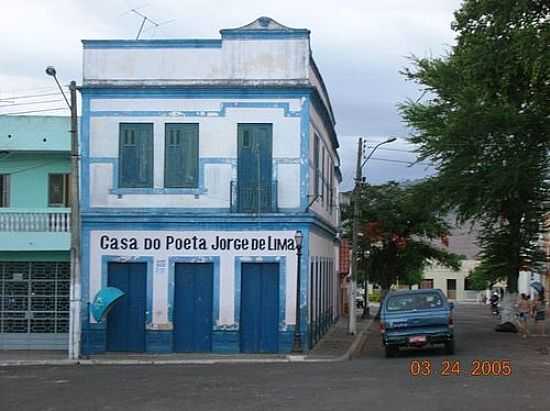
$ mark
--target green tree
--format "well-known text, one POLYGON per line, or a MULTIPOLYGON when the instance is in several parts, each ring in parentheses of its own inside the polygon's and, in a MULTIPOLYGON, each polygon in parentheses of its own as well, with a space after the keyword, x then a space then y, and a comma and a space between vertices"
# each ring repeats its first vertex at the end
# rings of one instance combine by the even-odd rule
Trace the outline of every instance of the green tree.
MULTIPOLYGON (((435 203, 425 193, 426 188, 422 185, 403 187, 393 181, 379 186, 364 185, 359 189, 361 237, 359 241, 360 257, 367 266, 360 264, 367 275, 369 281, 379 284, 385 292, 398 281, 403 284, 417 284, 421 281, 423 272, 428 266, 436 262, 456 270, 460 268, 460 256, 447 252, 444 248, 434 245, 434 240, 438 241, 448 235, 449 226, 434 207, 435 203)), ((345 217, 351 215, 351 207, 345 211, 345 217)), ((346 228, 351 232, 351 220, 346 228)))
POLYGON ((402 104, 400 109, 405 120, 414 131, 410 141, 418 146, 419 160, 432 160, 438 172, 430 183, 442 206, 457 213, 459 222, 470 220, 481 222, 481 264, 476 275, 484 275, 489 282, 497 278, 506 279, 510 292, 517 292, 517 281, 520 269, 539 270, 543 259, 535 244, 542 223, 543 203, 549 192, 548 182, 550 138, 550 4, 547 0, 466 0, 456 13, 452 28, 456 33, 456 44, 444 58, 413 58, 413 66, 404 71, 405 77, 417 83, 423 91, 422 98, 402 104))

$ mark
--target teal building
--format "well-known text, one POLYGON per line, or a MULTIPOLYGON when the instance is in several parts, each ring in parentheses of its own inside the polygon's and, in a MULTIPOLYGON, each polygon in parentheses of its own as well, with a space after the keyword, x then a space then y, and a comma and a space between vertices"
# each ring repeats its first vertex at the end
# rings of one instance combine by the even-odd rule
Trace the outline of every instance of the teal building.
POLYGON ((68 349, 70 271, 69 266, 70 222, 69 174, 70 170, 70 122, 68 117, 41 116, 0 116, 0 349, 68 349))

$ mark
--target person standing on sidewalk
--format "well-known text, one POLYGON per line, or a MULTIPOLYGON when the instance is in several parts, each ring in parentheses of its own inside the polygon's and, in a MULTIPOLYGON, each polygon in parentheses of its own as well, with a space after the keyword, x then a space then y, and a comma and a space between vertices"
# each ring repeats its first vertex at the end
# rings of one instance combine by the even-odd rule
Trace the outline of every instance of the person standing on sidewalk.
POLYGON ((535 332, 538 334, 532 334, 536 335, 545 336, 545 331, 544 326, 546 310, 546 304, 545 299, 543 293, 539 293, 536 301, 534 302, 532 311, 535 324, 535 332))
POLYGON ((531 306, 529 298, 525 293, 521 293, 520 298, 517 304, 519 315, 519 326, 521 334, 523 338, 527 338, 529 333, 528 326, 528 320, 530 316, 531 312, 531 306))

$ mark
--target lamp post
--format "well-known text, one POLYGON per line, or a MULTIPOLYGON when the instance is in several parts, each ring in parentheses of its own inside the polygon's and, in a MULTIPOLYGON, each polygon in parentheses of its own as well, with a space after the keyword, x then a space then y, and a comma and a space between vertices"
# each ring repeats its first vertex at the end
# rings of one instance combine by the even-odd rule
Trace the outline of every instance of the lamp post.
MULTIPOLYGON (((349 311, 348 333, 352 335, 356 333, 355 299, 355 283, 357 276, 358 241, 359 208, 360 186, 363 180, 362 175, 362 170, 366 163, 372 156, 377 149, 382 145, 396 141, 396 137, 389 138, 377 144, 363 161, 360 160, 363 158, 363 139, 359 138, 358 146, 355 183, 352 195, 354 207, 353 208, 352 244, 352 254, 350 286, 349 301, 350 313, 349 311)), ((368 305, 368 299, 364 303, 367 308, 368 305)))
POLYGON ((301 230, 297 230, 294 237, 297 254, 297 263, 296 276, 297 280, 296 285, 296 310, 295 323, 292 353, 302 353, 301 334, 301 325, 300 306, 301 286, 300 288, 301 280, 301 262, 302 248, 303 234, 301 230))
POLYGON ((71 167, 70 190, 71 205, 70 228, 70 257, 71 273, 70 296, 69 339, 69 358, 75 360, 79 358, 80 354, 80 342, 81 328, 80 313, 81 301, 80 278, 80 222, 79 199, 79 165, 78 130, 76 87, 76 81, 71 81, 69 86, 70 94, 70 102, 67 98, 56 76, 56 69, 52 66, 48 66, 45 70, 46 74, 53 77, 70 110, 71 116, 71 127, 70 131, 71 137, 71 167))

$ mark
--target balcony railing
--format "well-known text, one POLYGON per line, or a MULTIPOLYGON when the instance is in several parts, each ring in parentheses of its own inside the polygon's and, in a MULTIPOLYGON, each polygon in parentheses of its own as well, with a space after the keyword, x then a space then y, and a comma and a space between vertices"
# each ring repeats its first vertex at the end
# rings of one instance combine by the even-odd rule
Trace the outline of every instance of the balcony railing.
POLYGON ((0 209, 0 232, 70 232, 70 209, 45 209, 41 210, 33 209, 18 209, 14 208, 8 209, 0 209))
POLYGON ((250 184, 241 184, 235 180, 230 184, 230 200, 232 212, 247 213, 274 213, 278 212, 277 195, 277 180, 270 183, 250 184))

